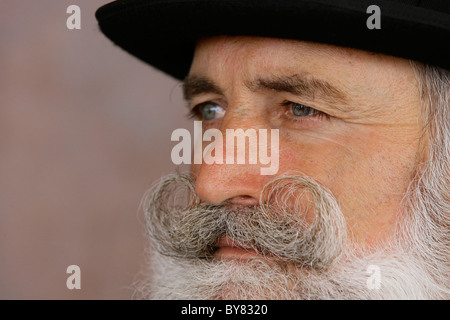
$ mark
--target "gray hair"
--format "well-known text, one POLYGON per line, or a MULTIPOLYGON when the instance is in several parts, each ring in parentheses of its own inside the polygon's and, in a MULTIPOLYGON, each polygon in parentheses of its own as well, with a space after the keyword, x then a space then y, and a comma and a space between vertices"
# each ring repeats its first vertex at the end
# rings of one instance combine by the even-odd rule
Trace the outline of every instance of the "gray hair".
POLYGON ((412 65, 417 77, 421 97, 423 122, 424 126, 423 141, 426 146, 424 161, 419 167, 416 174, 405 197, 405 204, 410 216, 400 225, 398 230, 408 230, 407 238, 414 243, 416 250, 415 254, 421 256, 423 261, 427 261, 427 268, 435 277, 437 282, 449 285, 450 273, 450 263, 449 259, 450 253, 450 72, 433 66, 413 62, 412 65))
POLYGON ((419 90, 421 98, 424 124, 424 128, 428 136, 429 150, 428 159, 431 163, 439 159, 443 174, 445 172, 447 177, 449 176, 450 144, 450 71, 427 65, 421 64, 416 62, 412 62, 412 67, 416 74, 419 85, 419 90))

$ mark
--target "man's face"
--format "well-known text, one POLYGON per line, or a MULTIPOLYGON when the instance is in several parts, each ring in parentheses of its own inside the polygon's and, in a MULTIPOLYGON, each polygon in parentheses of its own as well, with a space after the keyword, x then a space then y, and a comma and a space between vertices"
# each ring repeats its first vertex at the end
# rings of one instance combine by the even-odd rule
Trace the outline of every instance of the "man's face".
MULTIPOLYGON (((370 247, 378 244, 392 235, 396 221, 401 214, 402 200, 415 172, 416 165, 423 159, 420 144, 421 133, 420 100, 416 79, 408 61, 396 58, 326 45, 286 40, 245 37, 215 37, 199 41, 185 88, 190 105, 198 111, 207 111, 208 118, 201 117, 204 129, 217 128, 225 134, 226 129, 279 129, 279 169, 277 175, 260 175, 259 164, 210 164, 192 165, 192 172, 196 179, 196 192, 203 201, 214 204, 221 204, 228 201, 236 206, 257 205, 264 185, 275 177, 290 172, 299 172, 314 179, 331 191, 340 205, 346 221, 350 239, 353 243, 370 247)), ((228 250, 224 258, 236 257, 237 251, 228 250)))
POLYGON ((417 80, 409 62, 391 57, 325 45, 294 41, 245 37, 213 37, 198 42, 190 72, 184 84, 184 92, 193 112, 202 120, 203 129, 217 129, 226 138, 228 129, 278 130, 279 164, 276 175, 261 175, 262 161, 252 164, 204 162, 192 165, 190 175, 171 174, 159 182, 147 200, 147 229, 155 249, 153 278, 149 290, 155 298, 220 299, 278 298, 285 299, 428 298, 446 296, 446 286, 436 282, 447 269, 437 252, 446 248, 438 237, 429 203, 437 191, 420 189, 416 173, 422 169, 427 149, 417 80), (382 280, 381 289, 369 286, 371 271, 378 270, 382 280), (187 204, 178 205, 180 189, 189 195, 187 204))

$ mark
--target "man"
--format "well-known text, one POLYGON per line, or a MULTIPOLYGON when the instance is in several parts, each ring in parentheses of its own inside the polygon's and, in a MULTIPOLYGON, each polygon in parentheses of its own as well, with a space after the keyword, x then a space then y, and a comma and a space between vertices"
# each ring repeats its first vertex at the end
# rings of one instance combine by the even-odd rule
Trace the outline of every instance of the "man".
MULTIPOLYGON (((184 93, 192 113, 201 123, 204 131, 214 129, 216 142, 203 151, 203 161, 194 161, 189 175, 173 174, 161 180, 149 194, 146 204, 148 233, 153 247, 151 280, 140 288, 145 297, 169 299, 446 299, 450 298, 449 259, 450 193, 449 184, 450 152, 450 11, 448 1, 368 1, 144 1, 115 1, 96 12, 102 31, 125 50, 184 82, 184 93), (242 132, 270 132, 262 146, 279 160, 276 172, 268 175, 260 173, 264 162, 217 161, 239 148, 219 140, 218 132, 227 136, 231 129, 242 132)), ((249 159, 253 151, 250 141, 243 155, 249 159)))

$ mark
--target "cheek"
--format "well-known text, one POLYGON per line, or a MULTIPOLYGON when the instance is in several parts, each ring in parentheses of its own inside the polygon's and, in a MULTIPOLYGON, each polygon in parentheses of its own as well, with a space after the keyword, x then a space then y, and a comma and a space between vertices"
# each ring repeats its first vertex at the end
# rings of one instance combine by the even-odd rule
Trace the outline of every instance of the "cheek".
POLYGON ((373 242, 391 232, 397 217, 399 206, 410 182, 413 174, 416 145, 410 143, 406 144, 391 143, 386 140, 381 132, 374 130, 362 129, 346 134, 334 135, 332 139, 315 139, 314 142, 306 141, 302 143, 297 139, 284 139, 281 144, 280 157, 280 173, 291 171, 300 172, 311 177, 329 189, 337 199, 347 220, 350 232, 356 241, 373 242))

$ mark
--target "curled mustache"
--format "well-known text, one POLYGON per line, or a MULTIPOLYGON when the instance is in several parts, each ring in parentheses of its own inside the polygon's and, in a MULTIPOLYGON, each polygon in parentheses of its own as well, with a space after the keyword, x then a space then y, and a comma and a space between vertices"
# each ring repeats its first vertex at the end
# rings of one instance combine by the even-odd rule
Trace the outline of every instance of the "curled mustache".
POLYGON ((215 205, 202 202, 195 192, 195 181, 187 174, 173 173, 161 179, 145 199, 145 206, 147 231, 153 247, 161 254, 184 259, 214 259, 214 252, 217 248, 216 244, 222 237, 227 237, 233 241, 254 250, 263 256, 269 256, 287 263, 292 263, 298 266, 307 266, 318 269, 328 268, 344 249, 346 240, 346 229, 345 220, 337 202, 328 190, 310 178, 303 176, 292 175, 278 177, 269 182, 262 190, 259 205, 250 207, 238 207, 227 204, 215 205), (305 222, 306 213, 312 210, 315 217, 309 225, 305 222), (310 205, 305 207, 305 202, 310 205))

